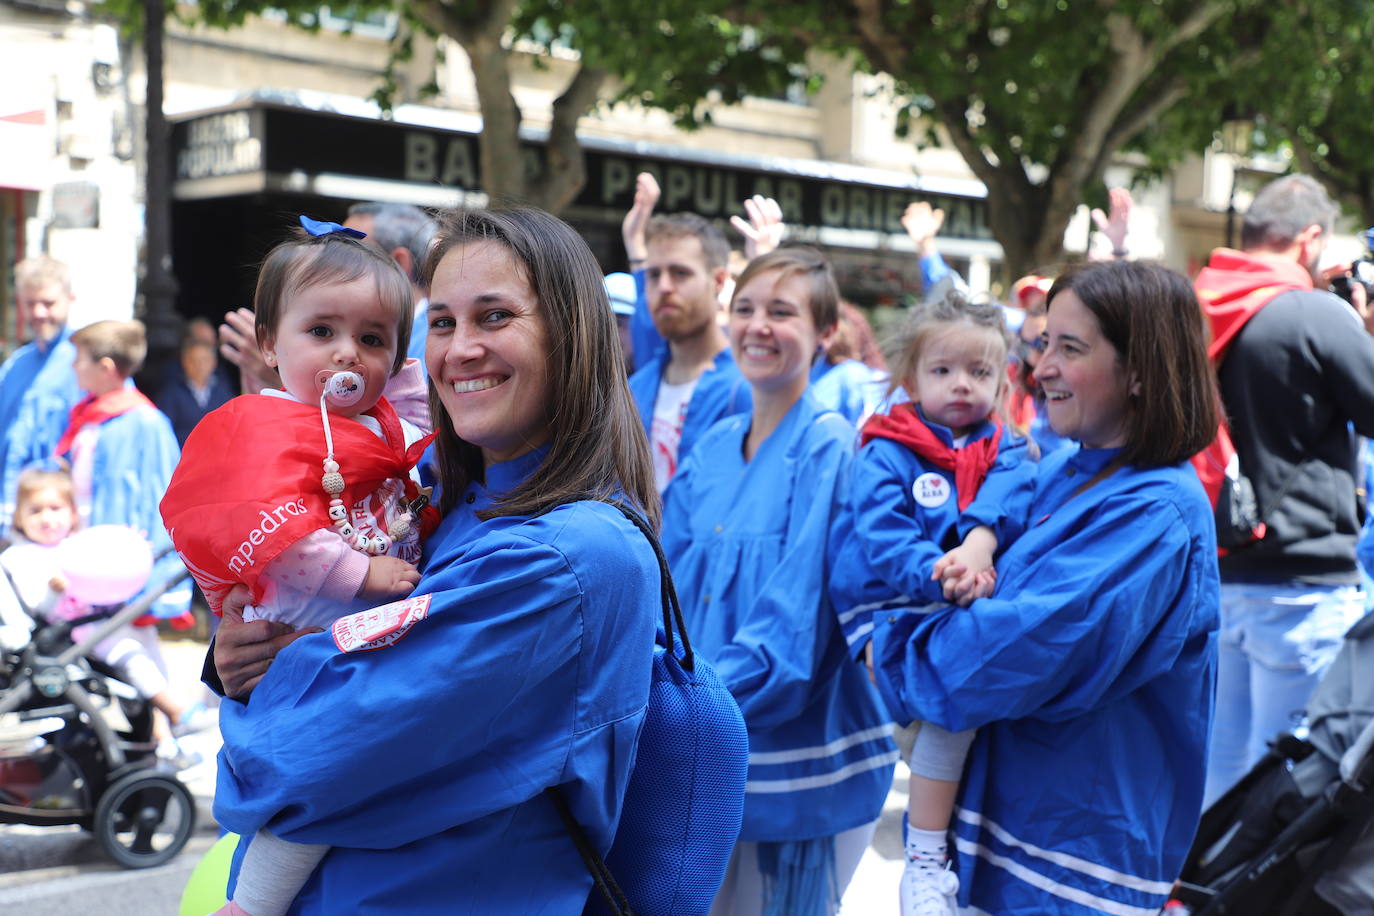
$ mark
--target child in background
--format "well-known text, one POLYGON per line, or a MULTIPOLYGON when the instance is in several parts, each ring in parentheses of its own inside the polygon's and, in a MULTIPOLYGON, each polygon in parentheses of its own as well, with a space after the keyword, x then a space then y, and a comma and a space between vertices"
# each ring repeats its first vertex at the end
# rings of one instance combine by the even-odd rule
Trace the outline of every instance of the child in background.
MULTIPOLYGON (((255 596, 244 618, 277 620, 297 627, 328 626, 341 617, 409 593, 418 580, 419 541, 438 520, 411 474, 431 438, 400 418, 382 394, 388 380, 401 370, 413 315, 409 281, 387 254, 360 241, 362 232, 302 217, 305 235, 274 247, 263 263, 255 295, 256 333, 266 363, 279 370, 284 389, 239 397, 205 417, 188 438, 183 457, 162 506, 175 543, 217 614, 232 585, 245 583, 255 596)), ((246 853, 233 899, 223 912, 261 916, 284 913, 329 847, 287 843, 261 830, 246 853)))
MULTIPOLYGON (((54 450, 54 458, 69 468, 81 527, 110 524, 126 526, 148 538, 157 559, 149 581, 154 587, 184 575, 184 569, 173 551, 157 509, 180 455, 169 421, 133 384, 132 377, 142 367, 147 351, 145 328, 139 321, 99 321, 74 332, 70 338, 76 352, 73 366, 78 384, 87 395, 71 410, 68 423, 54 450)), ((171 588, 153 603, 148 614, 134 622, 136 627, 152 627, 160 618, 182 628, 195 622, 189 611, 192 590, 188 582, 171 588)))
MULTIPOLYGON (((959 293, 916 305, 899 335, 891 363, 893 391, 899 384, 911 400, 869 420, 863 427, 861 449, 855 463, 849 511, 835 531, 831 594, 851 651, 857 657, 867 649, 873 608, 920 612, 990 593, 996 572, 989 567, 957 568, 943 556, 958 545, 960 516, 983 487, 988 496, 1009 504, 1021 495, 1030 496, 1031 468, 1025 443, 1008 438, 994 412, 1005 394, 1006 366, 1010 337, 998 306, 970 303, 959 293)), ((955 912, 956 875, 948 868, 947 833, 972 731, 953 733, 929 723, 919 723, 910 755, 911 774, 905 837, 907 864, 900 884, 902 916, 944 916, 955 912)))
MULTIPOLYGON (((33 624, 21 626, 29 615, 42 620, 69 619, 87 614, 90 609, 65 595, 66 581, 58 564, 57 546, 76 528, 78 512, 71 478, 64 472, 29 470, 19 476, 17 488, 17 506, 13 522, 14 542, 0 556, 11 589, 0 585, 0 616, 5 622, 3 648, 13 651, 27 645, 33 624)), ((175 737, 213 725, 214 713, 200 705, 185 710, 169 693, 166 667, 162 660, 155 628, 124 626, 92 647, 91 656, 111 667, 169 720, 175 737)), ((155 718, 155 732, 167 741, 166 728, 155 718)))

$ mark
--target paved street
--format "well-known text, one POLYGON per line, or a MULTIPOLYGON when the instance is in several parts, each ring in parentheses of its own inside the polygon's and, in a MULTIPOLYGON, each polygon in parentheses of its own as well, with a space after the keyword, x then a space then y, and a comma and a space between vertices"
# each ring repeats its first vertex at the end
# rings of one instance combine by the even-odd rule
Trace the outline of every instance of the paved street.
MULTIPOLYGON (((202 755, 203 762, 180 773, 197 800, 197 829, 185 851, 173 862, 158 868, 134 871, 122 869, 105 858, 89 835, 75 827, 40 828, 23 826, 0 826, 0 914, 23 914, 27 916, 159 916, 175 914, 182 888, 200 856, 217 838, 217 828, 211 816, 218 732, 212 731, 182 739, 183 746, 202 755)), ((844 900, 843 913, 859 916, 896 916, 896 888, 900 873, 900 816, 905 796, 895 791, 890 796, 872 846, 868 850, 844 900)), ((198 678, 205 644, 189 640, 164 640, 163 647, 176 687, 187 702, 199 696, 198 678)), ((904 767, 894 784, 905 785, 904 767)))
MULTIPOLYGON (((201 755, 203 761, 179 774, 197 799, 197 829, 182 854, 174 861, 159 868, 129 871, 116 865, 103 855, 90 835, 74 826, 41 828, 18 825, 0 825, 0 914, 23 914, 27 916, 84 916, 98 912, 104 916, 158 916, 176 913, 182 888, 201 854, 215 841, 219 831, 211 815, 218 736, 214 730, 182 739, 183 748, 201 755)), ((205 644, 188 640, 164 640, 163 648, 172 676, 173 689, 185 703, 200 698, 199 672, 205 644)))

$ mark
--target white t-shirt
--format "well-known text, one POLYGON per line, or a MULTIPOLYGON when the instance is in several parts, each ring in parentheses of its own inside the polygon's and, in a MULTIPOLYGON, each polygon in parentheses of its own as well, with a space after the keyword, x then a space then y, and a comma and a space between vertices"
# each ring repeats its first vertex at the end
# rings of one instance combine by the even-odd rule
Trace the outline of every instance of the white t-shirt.
POLYGON ((686 412, 698 380, 693 380, 682 384, 671 384, 661 381, 655 400, 650 439, 657 491, 662 494, 677 469, 682 431, 686 412))

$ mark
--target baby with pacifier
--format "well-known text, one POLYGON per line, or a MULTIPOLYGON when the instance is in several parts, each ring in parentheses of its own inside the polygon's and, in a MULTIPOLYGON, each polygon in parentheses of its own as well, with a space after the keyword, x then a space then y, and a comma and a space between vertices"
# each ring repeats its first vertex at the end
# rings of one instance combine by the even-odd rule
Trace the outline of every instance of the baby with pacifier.
MULTIPOLYGON (((364 233, 301 216, 305 233, 272 249, 262 265, 254 300, 257 339, 267 363, 279 371, 283 388, 237 398, 205 417, 191 433, 161 508, 171 538, 217 614, 230 588, 243 583, 253 594, 243 619, 270 619, 298 627, 329 627, 338 619, 408 594, 419 580, 420 539, 437 525, 438 514, 420 488, 413 468, 432 438, 401 418, 382 394, 388 380, 402 370, 413 314, 409 281, 385 252, 361 241, 364 233)), ((287 843, 262 830, 254 839, 241 868, 234 899, 224 911, 262 916, 284 912, 329 847, 287 843)))

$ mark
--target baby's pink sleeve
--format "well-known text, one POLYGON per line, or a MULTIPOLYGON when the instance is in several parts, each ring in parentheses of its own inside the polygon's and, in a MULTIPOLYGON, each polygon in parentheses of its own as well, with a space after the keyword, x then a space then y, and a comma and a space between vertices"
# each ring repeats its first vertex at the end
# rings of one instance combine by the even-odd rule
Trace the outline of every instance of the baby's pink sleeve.
POLYGON ((354 598, 365 580, 369 567, 369 557, 347 545, 337 532, 331 529, 318 529, 292 543, 267 565, 264 574, 277 583, 310 594, 334 600, 344 601, 354 598))
MULTIPOLYGON (((384 393, 400 418, 408 421, 420 429, 422 435, 429 433, 434 428, 429 414, 428 395, 428 377, 421 361, 413 358, 407 360, 399 373, 387 382, 384 393)), ((420 320, 428 320, 424 315, 420 320)))

